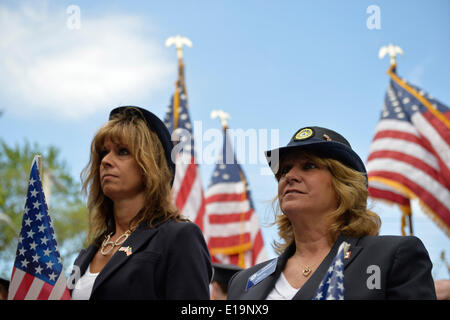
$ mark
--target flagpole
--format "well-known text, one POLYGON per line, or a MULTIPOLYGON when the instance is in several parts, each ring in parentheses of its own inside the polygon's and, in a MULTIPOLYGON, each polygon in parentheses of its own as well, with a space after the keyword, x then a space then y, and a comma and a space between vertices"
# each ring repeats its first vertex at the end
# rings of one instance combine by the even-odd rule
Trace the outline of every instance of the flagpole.
POLYGON ((42 155, 39 154, 35 156, 36 162, 37 162, 37 166, 39 171, 39 174, 41 177, 42 180, 43 163, 42 160, 42 155))

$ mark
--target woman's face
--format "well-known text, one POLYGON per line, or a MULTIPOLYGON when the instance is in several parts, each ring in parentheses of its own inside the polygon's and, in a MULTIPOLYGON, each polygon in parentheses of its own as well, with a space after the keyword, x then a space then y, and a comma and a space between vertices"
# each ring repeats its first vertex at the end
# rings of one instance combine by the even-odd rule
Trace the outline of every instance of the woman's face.
POLYGON ((315 162, 298 151, 294 151, 284 156, 280 162, 279 173, 277 174, 278 182, 278 196, 280 207, 283 213, 287 215, 292 214, 307 214, 322 215, 334 211, 338 206, 337 196, 332 183, 332 176, 329 170, 315 162))
POLYGON ((110 139, 106 139, 103 145, 103 148, 100 153, 100 157, 101 161, 100 166, 100 180, 103 193, 113 201, 128 198, 132 198, 144 191, 144 183, 141 169, 134 158, 127 146, 119 144, 113 143, 110 139))

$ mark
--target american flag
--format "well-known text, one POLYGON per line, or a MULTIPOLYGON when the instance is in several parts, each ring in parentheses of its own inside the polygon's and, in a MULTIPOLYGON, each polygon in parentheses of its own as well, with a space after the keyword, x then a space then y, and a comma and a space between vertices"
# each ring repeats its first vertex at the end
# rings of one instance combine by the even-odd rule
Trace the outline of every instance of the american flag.
POLYGON ((369 182, 369 192, 371 197, 395 203, 400 205, 404 213, 408 211, 409 199, 417 199, 426 213, 450 236, 450 113, 449 108, 419 88, 408 83, 396 75, 393 67, 387 72, 391 77, 385 98, 380 120, 376 128, 367 163, 369 182))
POLYGON ((174 181, 172 189, 172 195, 176 205, 182 214, 198 225, 203 232, 204 227, 205 205, 204 200, 204 196, 200 171, 196 161, 193 133, 193 129, 188 110, 188 101, 184 81, 183 63, 180 58, 179 65, 179 78, 177 82, 176 89, 165 116, 164 121, 169 130, 172 135, 172 139, 179 141, 175 148, 177 152, 175 161, 176 169, 174 181))
POLYGON ((207 240, 213 262, 234 264, 246 268, 263 261, 268 260, 261 231, 259 225, 258 216, 254 209, 249 187, 243 171, 237 161, 226 131, 224 130, 222 153, 213 173, 210 185, 205 193, 206 201, 206 213, 208 222, 206 232, 207 240))
POLYGON ((349 244, 343 241, 340 246, 337 253, 332 262, 320 284, 318 289, 313 298, 313 300, 344 300, 344 257, 347 250, 348 250, 349 244))
POLYGON ((68 290, 61 260, 58 250, 54 232, 48 210, 37 165, 37 155, 33 161, 30 175, 21 231, 19 237, 18 246, 9 289, 8 300, 70 300, 70 295, 68 290))

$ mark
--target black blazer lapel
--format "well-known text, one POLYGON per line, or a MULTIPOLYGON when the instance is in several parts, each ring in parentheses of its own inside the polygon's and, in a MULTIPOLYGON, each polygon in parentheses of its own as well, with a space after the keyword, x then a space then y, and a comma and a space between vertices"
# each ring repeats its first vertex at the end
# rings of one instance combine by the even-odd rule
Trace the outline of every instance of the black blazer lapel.
POLYGON ((120 247, 131 247, 131 253, 129 256, 126 252, 120 251, 116 251, 116 252, 101 271, 95 280, 94 285, 92 291, 91 297, 93 296, 96 289, 116 270, 121 266, 136 252, 156 234, 158 230, 158 228, 151 229, 147 228, 143 225, 142 225, 134 231, 129 237, 120 247))
POLYGON ((80 276, 82 276, 86 271, 89 265, 92 260, 98 249, 95 245, 90 245, 88 248, 80 252, 79 256, 77 258, 74 263, 74 265, 78 266, 80 269, 80 276))
POLYGON ((344 270, 351 264, 361 251, 364 248, 356 245, 358 243, 360 238, 351 238, 347 237, 347 238, 343 240, 347 242, 351 245, 347 253, 348 257, 344 257, 344 270))
POLYGON ((73 293, 72 292, 76 284, 76 283, 80 278, 86 271, 90 263, 98 249, 95 245, 91 245, 86 249, 81 250, 78 256, 74 262, 74 266, 71 273, 71 277, 69 279, 69 289, 71 295, 73 293), (79 274, 76 269, 77 267, 79 270, 79 274))
POLYGON ((253 287, 249 288, 247 292, 243 295, 242 299, 255 300, 264 300, 274 288, 275 284, 284 268, 287 262, 287 259, 292 255, 295 250, 295 243, 286 249, 277 259, 277 265, 275 271, 253 287))

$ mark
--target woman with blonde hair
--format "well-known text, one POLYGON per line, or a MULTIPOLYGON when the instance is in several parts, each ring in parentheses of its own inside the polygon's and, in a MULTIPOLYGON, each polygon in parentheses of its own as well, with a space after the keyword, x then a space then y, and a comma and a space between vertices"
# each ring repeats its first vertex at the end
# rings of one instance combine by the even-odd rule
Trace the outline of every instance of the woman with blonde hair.
POLYGON ((432 265, 427 252, 421 241, 415 237, 389 236, 378 236, 381 219, 367 208, 367 174, 364 164, 345 138, 333 130, 320 127, 306 127, 297 131, 286 146, 266 152, 266 157, 278 182, 277 205, 281 212, 275 219, 281 240, 273 245, 279 257, 254 266, 235 275, 230 281, 227 299, 266 299, 271 300, 308 299, 436 299, 431 272, 432 265))
POLYGON ((86 250, 82 250, 75 262, 72 278, 76 277, 71 292, 73 300, 97 299, 209 299, 209 284, 212 273, 209 253, 201 231, 195 224, 182 217, 172 203, 170 195, 175 169, 171 156, 173 144, 167 129, 161 120, 149 111, 138 107, 120 107, 111 111, 109 120, 97 133, 92 141, 90 159, 89 163, 83 171, 83 188, 88 194, 89 224, 88 240, 90 244, 86 250))

